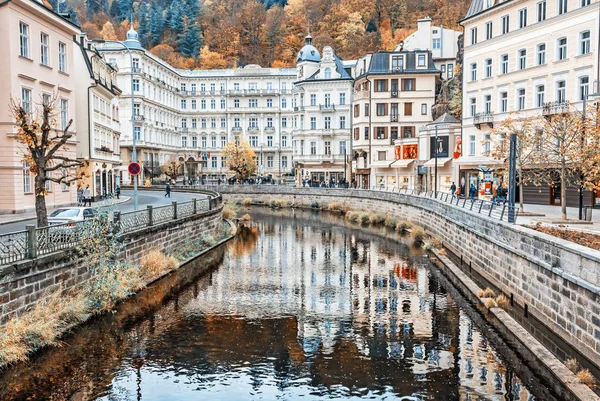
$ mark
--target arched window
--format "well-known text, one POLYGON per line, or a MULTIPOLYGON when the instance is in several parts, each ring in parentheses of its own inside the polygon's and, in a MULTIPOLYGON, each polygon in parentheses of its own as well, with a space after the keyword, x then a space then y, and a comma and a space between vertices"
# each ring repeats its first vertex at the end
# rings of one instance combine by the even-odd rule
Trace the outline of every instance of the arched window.
POLYGON ((329 67, 325 69, 324 76, 325 79, 331 79, 331 70, 329 67))

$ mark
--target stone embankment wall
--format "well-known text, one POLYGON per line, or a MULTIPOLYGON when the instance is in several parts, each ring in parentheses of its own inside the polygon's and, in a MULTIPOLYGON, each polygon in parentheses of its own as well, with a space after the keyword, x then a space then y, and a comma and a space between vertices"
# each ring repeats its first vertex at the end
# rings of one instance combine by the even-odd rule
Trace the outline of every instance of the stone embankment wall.
POLYGON ((309 207, 314 201, 325 207, 331 202, 346 203, 351 209, 366 210, 394 215, 398 219, 406 220, 422 227, 442 241, 445 247, 460 257, 482 276, 522 307, 588 358, 600 367, 600 252, 523 227, 502 222, 429 198, 381 191, 286 187, 282 186, 227 186, 209 187, 221 193, 224 199, 238 201, 249 198, 256 202, 269 202, 275 198, 309 207))
MULTIPOLYGON (((10 317, 23 311, 28 307, 34 304, 49 291, 60 288, 68 290, 90 279, 91 271, 73 251, 60 251, 29 260, 19 262, 9 266, 0 267, 0 326, 5 324, 10 317)), ((201 236, 214 234, 220 228, 222 221, 222 207, 220 198, 215 201, 211 200, 211 210, 184 218, 148 227, 142 227, 138 230, 126 234, 121 258, 132 262, 136 262, 151 249, 156 249, 166 252, 172 251, 201 236)))

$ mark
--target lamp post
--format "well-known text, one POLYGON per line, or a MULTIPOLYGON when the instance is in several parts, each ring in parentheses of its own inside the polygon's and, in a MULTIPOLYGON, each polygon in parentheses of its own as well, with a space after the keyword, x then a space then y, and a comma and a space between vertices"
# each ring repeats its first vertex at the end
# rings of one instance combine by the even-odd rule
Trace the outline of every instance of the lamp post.
MULTIPOLYGON (((107 43, 121 46, 129 53, 130 63, 131 103, 132 141, 132 145, 131 162, 137 162, 136 138, 135 131, 135 119, 134 110, 135 106, 134 87, 134 74, 133 57, 130 48, 124 43, 118 41, 106 40, 95 40, 96 43, 103 44, 107 43)), ((138 210, 138 177, 136 174, 133 178, 134 182, 133 198, 134 210, 138 210)))
POLYGON ((508 214, 508 223, 515 223, 516 219, 515 212, 516 186, 516 162, 517 140, 517 134, 513 132, 510 135, 509 162, 509 173, 508 214))
MULTIPOLYGON (((586 115, 587 101, 589 97, 595 97, 600 96, 600 93, 597 92, 592 94, 585 93, 583 97, 583 108, 582 115, 583 125, 583 129, 581 141, 583 146, 585 143, 585 136, 586 132, 585 131, 586 115)), ((583 171, 582 170, 580 177, 579 200, 579 221, 584 219, 583 213, 584 193, 584 187, 583 182, 585 178, 583 171)), ((597 81, 596 84, 595 86, 597 86, 597 81)))

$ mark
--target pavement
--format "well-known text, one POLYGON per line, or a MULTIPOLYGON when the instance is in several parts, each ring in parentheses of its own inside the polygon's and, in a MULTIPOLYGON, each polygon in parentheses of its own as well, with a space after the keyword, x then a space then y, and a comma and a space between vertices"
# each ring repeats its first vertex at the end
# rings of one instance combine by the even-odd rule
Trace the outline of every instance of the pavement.
MULTIPOLYGON (((150 205, 155 207, 165 205, 175 201, 180 202, 188 201, 194 198, 205 198, 207 195, 188 193, 178 193, 174 187, 170 198, 165 197, 163 192, 151 191, 140 189, 138 193, 138 209, 143 209, 150 205)), ((25 230, 27 225, 36 225, 36 217, 35 212, 27 212, 29 213, 0 215, 0 234, 25 230)), ((134 211, 134 207, 132 199, 133 195, 133 191, 124 189, 121 193, 121 200, 113 199, 92 203, 92 208, 113 206, 122 212, 134 211)), ((49 209, 47 214, 50 214, 54 209, 49 209)))
POLYGON ((579 209, 575 207, 567 207, 567 221, 562 220, 561 206, 541 205, 524 204, 524 208, 525 212, 530 213, 539 214, 543 216, 529 216, 526 214, 519 214, 516 222, 520 225, 534 225, 539 222, 545 225, 551 225, 555 226, 562 225, 571 230, 600 234, 600 209, 592 209, 592 221, 583 223, 578 220, 579 214, 579 209))

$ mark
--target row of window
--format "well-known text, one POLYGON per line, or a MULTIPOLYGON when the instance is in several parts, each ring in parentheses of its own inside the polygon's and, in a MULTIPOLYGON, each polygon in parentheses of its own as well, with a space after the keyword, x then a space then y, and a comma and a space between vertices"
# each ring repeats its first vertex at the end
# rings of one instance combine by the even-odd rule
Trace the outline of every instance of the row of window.
MULTIPOLYGON (((331 95, 330 93, 325 93, 324 96, 324 102, 325 106, 329 106, 332 104, 332 100, 331 95)), ((317 95, 315 94, 310 94, 309 100, 310 100, 309 106, 317 106, 317 95)), ((339 94, 339 105, 345 105, 346 103, 346 93, 342 92, 340 93, 339 94)), ((304 97, 301 93, 300 102, 302 105, 304 102, 304 97)))
POLYGON ((390 92, 397 93, 399 90, 404 91, 416 91, 416 82, 415 78, 404 78, 400 80, 396 79, 387 80, 389 79, 375 79, 374 92, 388 92, 388 87, 390 92))
MULTIPOLYGON (((536 4, 535 10, 536 12, 536 22, 541 22, 547 19, 547 0, 542 0, 536 4)), ((517 11, 518 15, 518 28, 521 29, 527 27, 529 22, 528 17, 528 9, 525 7, 517 11)), ((501 34, 505 34, 509 33, 511 28, 510 23, 510 15, 505 15, 501 17, 501 34)), ((569 0, 557 0, 557 16, 566 13, 569 9, 569 0)), ((484 26, 485 40, 493 39, 494 35, 493 21, 487 21, 484 26)), ((470 29, 470 44, 472 45, 477 44, 479 39, 477 26, 470 29)), ((571 0, 571 2, 575 1, 579 1, 581 7, 585 7, 591 5, 591 0, 571 0)))
MULTIPOLYGON (((543 107, 546 102, 546 85, 540 84, 535 87, 534 107, 543 107)), ((589 88, 590 80, 588 76, 583 76, 578 79, 578 99, 583 100, 589 93, 589 88)), ((527 107, 526 88, 520 88, 516 90, 515 105, 515 110, 523 110, 527 107)), ((566 87, 567 85, 565 80, 560 80, 556 82, 555 101, 561 103, 566 102, 566 87)), ((499 94, 499 111, 502 113, 508 112, 508 92, 502 90, 499 94)), ((485 95, 483 99, 483 112, 487 114, 492 113, 492 95, 485 95)), ((469 99, 469 113, 472 118, 477 114, 477 100, 474 96, 469 99)))
MULTIPOLYGON (((399 103, 376 103, 376 116, 387 116, 388 114, 392 116, 392 121, 394 121, 394 117, 396 117, 396 122, 399 115, 399 103)), ((403 116, 413 116, 413 102, 404 102, 403 105, 404 112, 403 116)), ((426 103, 422 103, 420 109, 421 115, 427 115, 428 111, 428 107, 426 103)), ((360 117, 360 104, 356 104, 354 107, 354 117, 360 117)), ((364 112, 363 116, 368 117, 370 112, 369 107, 369 103, 364 103, 364 112)))
MULTIPOLYGON (((578 54, 581 55, 589 54, 591 51, 591 35, 589 30, 579 33, 579 39, 578 54)), ((557 40, 556 45, 555 61, 559 61, 567 59, 567 37, 562 37, 557 40)), ((536 51, 534 59, 534 65, 538 66, 546 64, 546 58, 547 48, 546 43, 541 43, 536 46, 536 51)), ((526 69, 528 65, 527 58, 527 49, 519 49, 517 52, 517 57, 516 70, 521 70, 526 69)), ((509 54, 502 54, 499 61, 500 65, 498 72, 499 75, 507 74, 509 71, 509 54)), ((493 60, 489 58, 484 61, 484 78, 490 78, 493 74, 493 60)), ((475 81, 478 79, 478 63, 470 63, 470 70, 469 81, 475 81)))
MULTIPOLYGON (((198 147, 198 137, 194 136, 190 137, 190 143, 187 136, 181 136, 181 146, 186 147, 190 146, 196 148, 194 147, 198 147)), ((249 142, 251 146, 258 147, 258 136, 252 135, 249 138, 249 142)), ((210 139, 210 148, 217 148, 218 140, 218 136, 212 136, 210 139)), ((205 135, 200 138, 200 148, 207 148, 208 143, 208 139, 205 135)), ((269 135, 266 138, 266 147, 273 147, 273 136, 269 135)), ((285 136, 281 136, 281 147, 286 148, 288 145, 287 136, 283 135, 285 136)), ((220 146, 221 148, 225 146, 227 142, 227 138, 224 136, 220 136, 220 146)))
MULTIPOLYGON (((203 93, 207 92, 207 88, 212 93, 216 93, 216 83, 211 83, 207 86, 204 82, 199 85, 199 92, 203 93)), ((249 82, 247 86, 247 90, 251 91, 255 91, 260 89, 257 82, 249 82)), ((189 87, 192 94, 197 93, 198 85, 195 83, 191 83, 189 87)), ((273 91, 273 82, 266 82, 265 86, 267 91, 273 91)), ((180 83, 180 90, 183 92, 187 92, 188 88, 187 83, 180 83)), ((219 85, 219 91, 226 91, 226 84, 222 82, 219 85)), ((281 90, 286 91, 287 89, 287 82, 281 82, 281 90)), ((233 90, 240 91, 240 83, 233 83, 234 87, 233 90)))
MULTIPOLYGON (((33 112, 33 100, 32 89, 23 87, 21 90, 21 105, 26 112, 29 113, 33 112)), ((68 121, 68 100, 61 98, 59 102, 59 128, 63 130, 67 127, 68 121)), ((51 99, 51 95, 43 92, 42 97, 42 102, 46 104, 50 103, 51 99)))
MULTIPOLYGON (((33 60, 33 56, 31 46, 32 41, 30 35, 31 30, 29 25, 23 22, 19 23, 20 56, 33 60)), ((49 67, 51 66, 51 42, 49 34, 40 31, 40 64, 49 67)), ((58 41, 57 55, 58 71, 66 73, 67 71, 67 47, 65 43, 58 41)))
MULTIPOLYGON (((401 126, 383 127, 373 127, 372 136, 373 134, 373 139, 380 140, 384 140, 388 139, 395 140, 401 138, 415 138, 416 131, 414 126, 401 126)), ((354 140, 361 140, 360 133, 361 131, 359 127, 354 127, 354 140)), ((363 127, 363 139, 368 141, 370 131, 368 127, 363 127)))
MULTIPOLYGON (((30 170, 30 164, 27 162, 23 162, 23 190, 24 194, 34 194, 34 179, 33 175, 30 170)), ((49 192, 53 192, 53 187, 52 182, 48 180, 45 183, 45 189, 49 192)), ((61 183, 61 192, 69 192, 69 186, 65 183, 61 183)), ((61 169, 60 173, 59 173, 57 178, 63 176, 67 175, 66 169, 61 169)), ((51 175, 50 171, 48 174, 51 175)))
MULTIPOLYGON (((323 149, 321 155, 325 155, 332 156, 332 141, 323 141, 323 149)), ((318 145, 316 141, 312 141, 308 143, 309 146, 308 151, 309 151, 308 155, 317 155, 318 149, 318 145)), ((343 141, 339 141, 339 151, 338 155, 343 155, 347 154, 347 145, 346 141, 342 140, 343 141)), ((305 141, 301 139, 298 143, 298 151, 299 155, 304 155, 305 149, 305 141)))

